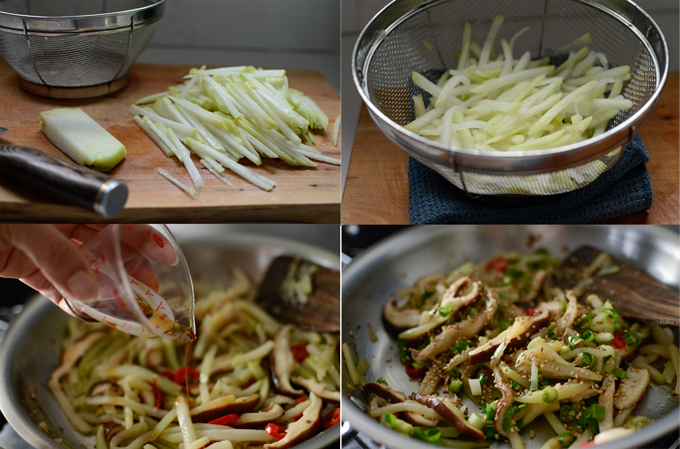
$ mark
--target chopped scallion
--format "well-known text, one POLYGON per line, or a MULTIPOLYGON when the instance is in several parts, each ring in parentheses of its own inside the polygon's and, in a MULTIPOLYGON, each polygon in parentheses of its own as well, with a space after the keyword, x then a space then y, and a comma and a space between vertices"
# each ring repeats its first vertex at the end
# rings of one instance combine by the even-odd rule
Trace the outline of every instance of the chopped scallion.
POLYGON ((613 308, 604 308, 603 311, 607 311, 609 318, 615 318, 613 319, 619 318, 622 316, 620 314, 615 308, 611 307, 613 308))
POLYGON ((548 386, 542 390, 541 397, 543 401, 547 403, 551 403, 556 401, 558 397, 558 393, 556 389, 553 387, 548 386))
POLYGON ((627 373, 624 371, 618 368, 616 368, 613 370, 613 374, 618 377, 622 379, 626 378, 627 377, 627 373))
POLYGON ((463 386, 463 382, 457 379, 452 379, 449 385, 449 391, 452 393, 456 394, 460 392, 463 386))
POLYGON ((558 443, 563 447, 569 447, 573 442, 575 438, 574 437, 571 433, 567 432, 565 432, 558 437, 558 443))
POLYGON ((417 439, 431 443, 436 443, 434 444, 440 443, 441 430, 436 428, 421 428, 419 427, 414 429, 412 436, 413 438, 417 439))

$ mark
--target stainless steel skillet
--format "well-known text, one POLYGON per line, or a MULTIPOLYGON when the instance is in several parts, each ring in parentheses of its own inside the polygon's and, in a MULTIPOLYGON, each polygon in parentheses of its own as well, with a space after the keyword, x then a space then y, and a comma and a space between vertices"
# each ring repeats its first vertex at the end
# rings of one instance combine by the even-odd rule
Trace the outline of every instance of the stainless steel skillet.
MULTIPOLYGON (((595 246, 647 272, 676 291, 680 288, 680 243, 677 235, 665 229, 648 226, 430 226, 414 227, 393 236, 368 249, 343 269, 342 299, 343 321, 342 338, 370 363, 367 380, 375 380, 382 376, 393 388, 409 393, 418 389, 417 382, 410 381, 399 361, 396 339, 385 331, 381 317, 383 305, 403 287, 412 285, 419 277, 428 274, 449 271, 468 260, 478 261, 497 252, 509 250, 525 251, 544 246, 556 256, 563 256, 584 244, 595 246), (378 339, 374 344, 371 339, 370 327, 378 339)), ((654 385, 634 413, 652 417, 656 422, 627 438, 606 445, 596 446, 600 449, 618 449, 639 447, 677 429, 680 424, 680 412, 678 397, 670 395, 671 389, 654 385)), ((403 447, 426 449, 434 446, 414 440, 407 440, 404 436, 381 425, 364 413, 365 403, 361 395, 346 389, 342 401, 343 419, 375 441, 394 448, 403 447)), ((536 438, 525 437, 528 449, 539 448, 554 432, 538 420, 526 428, 536 430, 536 438)), ((497 442, 491 447, 506 447, 497 442)))
MULTIPOLYGON (((59 365, 61 336, 68 316, 44 298, 37 296, 11 325, 0 345, 0 407, 8 422, 27 443, 38 449, 61 449, 65 446, 71 449, 93 448, 95 443, 94 437, 81 435, 71 426, 47 388, 47 381, 54 368, 59 365), (38 427, 40 422, 45 422, 49 430, 49 436, 38 427), (62 446, 54 442, 55 437, 62 439, 62 446)), ((272 259, 283 254, 300 255, 314 262, 338 270, 340 263, 338 254, 293 241, 272 237, 232 234, 231 235, 180 241, 181 246, 193 276, 200 279, 213 280, 225 279, 229 265, 238 265, 244 269, 256 280, 261 280, 272 259)), ((298 449, 321 449, 337 443, 340 435, 338 425, 295 447, 298 449)))

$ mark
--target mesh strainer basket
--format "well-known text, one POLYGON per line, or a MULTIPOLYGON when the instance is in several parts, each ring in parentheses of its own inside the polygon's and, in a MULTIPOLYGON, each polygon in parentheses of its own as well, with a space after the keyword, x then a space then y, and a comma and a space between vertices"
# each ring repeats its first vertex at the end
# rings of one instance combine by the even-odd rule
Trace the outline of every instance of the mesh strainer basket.
POLYGON ((122 89, 129 81, 128 75, 135 61, 148 44, 163 13, 164 0, 0 0, 0 55, 20 77, 21 88, 38 95, 56 98, 84 98, 104 95, 122 89))
POLYGON ((470 194, 485 195, 551 195, 576 190, 590 183, 618 162, 624 145, 632 139, 654 109, 668 73, 668 50, 660 29, 644 11, 628 0, 434 0, 398 0, 391 3, 372 19, 360 36, 354 50, 352 65, 354 81, 373 119, 384 134, 417 160, 436 171, 456 186, 470 194), (466 21, 472 24, 473 37, 479 42, 483 42, 496 13, 506 17, 498 37, 509 37, 526 26, 531 28, 515 42, 515 55, 530 51, 533 58, 553 56, 553 52, 588 32, 592 35, 591 49, 606 54, 611 66, 626 65, 631 66, 631 78, 624 86, 623 95, 633 102, 633 107, 611 120, 606 133, 580 143, 553 149, 496 153, 465 149, 454 149, 411 132, 402 127, 413 119, 412 95, 419 93, 411 81, 411 72, 416 71, 435 81, 445 70, 456 66, 456 52, 462 48, 463 28, 466 21))

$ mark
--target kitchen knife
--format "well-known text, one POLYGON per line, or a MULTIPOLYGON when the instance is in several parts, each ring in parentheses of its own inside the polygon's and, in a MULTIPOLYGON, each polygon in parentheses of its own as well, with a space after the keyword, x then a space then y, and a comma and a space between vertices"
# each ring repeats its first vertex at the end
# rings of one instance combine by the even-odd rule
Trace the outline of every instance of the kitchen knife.
POLYGON ((105 218, 112 218, 122 211, 128 196, 127 186, 121 181, 110 177, 104 174, 31 148, 9 145, 0 145, 0 183, 6 185, 10 182, 38 193, 62 200, 70 204, 79 206, 97 213, 105 218))
POLYGON ((1 134, 7 131, 7 129, 0 127, 0 134, 1 134))

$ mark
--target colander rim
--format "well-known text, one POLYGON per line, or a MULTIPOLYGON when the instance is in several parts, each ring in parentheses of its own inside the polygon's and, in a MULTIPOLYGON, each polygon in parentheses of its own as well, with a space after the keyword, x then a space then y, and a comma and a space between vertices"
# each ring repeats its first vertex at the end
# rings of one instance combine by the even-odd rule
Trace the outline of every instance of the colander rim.
POLYGON ((155 8, 167 0, 143 0, 147 2, 152 2, 151 4, 137 8, 136 8, 114 12, 77 15, 51 16, 47 16, 12 13, 0 10, 0 16, 4 15, 17 18, 26 19, 55 20, 73 20, 97 18, 110 17, 116 16, 122 14, 128 15, 131 13, 136 13, 155 8))

